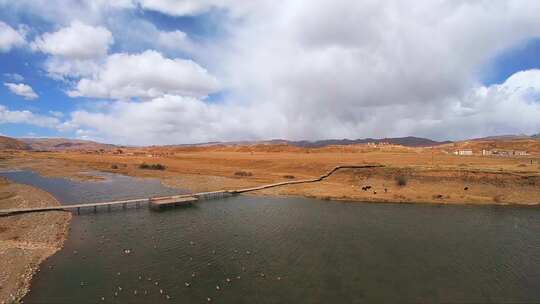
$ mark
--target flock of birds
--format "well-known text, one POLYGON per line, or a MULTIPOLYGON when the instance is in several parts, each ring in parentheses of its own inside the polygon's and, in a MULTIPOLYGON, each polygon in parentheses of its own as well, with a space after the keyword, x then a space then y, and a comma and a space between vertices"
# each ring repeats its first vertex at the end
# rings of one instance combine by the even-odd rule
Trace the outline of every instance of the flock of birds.
MULTIPOLYGON (((130 288, 126 288, 119 285, 113 289, 112 294, 99 296, 98 300, 102 302, 110 302, 127 295, 140 296, 147 296, 151 294, 157 294, 166 300, 171 300, 173 297, 160 282, 160 280, 139 273, 137 276, 138 285, 146 281, 146 287, 130 288)), ((235 280, 237 281, 242 279, 242 275, 238 274, 230 277, 226 277, 218 282, 215 286, 215 292, 209 294, 206 298, 206 302, 212 302, 219 294, 222 290, 228 286, 232 285, 235 280)), ((195 280, 203 274, 193 271, 190 276, 191 280, 178 285, 187 288, 192 288, 195 280)), ((102 234, 98 242, 101 246, 96 251, 103 252, 109 251, 102 248, 105 244, 110 243, 111 239, 104 237, 106 236, 102 234)), ((125 258, 135 253, 134 249, 128 248, 121 249, 121 255, 125 258)), ((254 278, 259 278, 264 279, 268 276, 263 272, 257 272, 254 278)), ((77 250, 73 250, 73 256, 79 256, 83 259, 88 258, 84 255, 81 255, 77 250)), ((86 288, 90 284, 84 281, 80 281, 80 288, 86 288)), ((242 265, 240 273, 248 275, 246 267, 242 265)), ((153 246, 154 249, 158 249, 158 243, 156 238, 152 236, 152 240, 156 243, 153 246)), ((246 256, 253 255, 249 249, 242 253, 246 256)), ((234 255, 238 257, 242 254, 235 248, 234 255)), ((190 248, 196 246, 196 242, 189 241, 190 248)), ((118 279, 125 275, 117 271, 116 275, 118 279)), ((277 281, 281 281, 283 277, 277 276, 272 279, 277 281)), ((212 249, 211 253, 213 256, 217 255, 217 251, 212 249)), ((213 266, 212 262, 207 262, 206 266, 210 267, 213 266)), ((189 261, 193 261, 193 257, 189 256, 189 261)), ((81 236, 80 241, 86 239, 81 236)), ((53 268, 52 264, 49 268, 53 268)), ((254 275, 249 276, 253 278, 254 275)), ((236 259, 232 257, 230 259, 236 259)))

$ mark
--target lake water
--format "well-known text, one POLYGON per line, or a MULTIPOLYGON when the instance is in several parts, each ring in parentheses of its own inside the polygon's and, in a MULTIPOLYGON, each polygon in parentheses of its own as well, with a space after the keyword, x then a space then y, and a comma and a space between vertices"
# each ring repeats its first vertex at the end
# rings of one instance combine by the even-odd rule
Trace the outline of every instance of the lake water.
MULTIPOLYGON (((207 303, 209 298, 212 303, 338 303, 407 302, 540 302, 540 209, 520 207, 407 205, 334 202, 299 198, 278 198, 240 196, 221 200, 197 202, 193 207, 171 209, 164 212, 153 212, 143 208, 100 210, 95 215, 91 210, 73 218, 70 235, 63 249, 44 263, 32 283, 32 290, 23 300, 28 303, 207 303)), ((2 174, 13 181, 37 186, 53 194, 63 203, 74 203, 178 193, 180 190, 163 187, 157 180, 145 180, 107 174, 104 182, 74 182, 63 179, 45 178, 30 172, 11 172, 2 174)))

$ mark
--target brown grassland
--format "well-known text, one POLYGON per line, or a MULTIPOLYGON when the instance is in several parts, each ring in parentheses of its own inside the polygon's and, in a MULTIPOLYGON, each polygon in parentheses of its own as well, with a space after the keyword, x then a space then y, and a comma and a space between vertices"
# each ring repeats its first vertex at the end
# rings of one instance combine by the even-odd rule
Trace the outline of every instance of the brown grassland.
POLYGON ((456 156, 441 148, 410 148, 399 146, 370 147, 365 145, 351 146, 332 146, 314 149, 293 147, 285 145, 253 145, 249 146, 223 146, 201 147, 128 149, 112 152, 19 152, 5 157, 5 166, 31 169, 47 176, 65 176, 78 179, 95 178, 90 175, 80 173, 94 170, 118 173, 138 177, 152 177, 161 179, 164 184, 197 192, 250 187, 287 180, 315 178, 338 165, 383 164, 384 168, 342 170, 320 183, 285 186, 261 191, 255 195, 292 195, 337 200, 373 202, 466 204, 538 204, 540 200, 540 160, 539 156, 509 157, 456 156), (145 170, 138 167, 143 163, 164 165, 166 170, 145 170), (366 190, 362 190, 366 186, 372 186, 366 190))

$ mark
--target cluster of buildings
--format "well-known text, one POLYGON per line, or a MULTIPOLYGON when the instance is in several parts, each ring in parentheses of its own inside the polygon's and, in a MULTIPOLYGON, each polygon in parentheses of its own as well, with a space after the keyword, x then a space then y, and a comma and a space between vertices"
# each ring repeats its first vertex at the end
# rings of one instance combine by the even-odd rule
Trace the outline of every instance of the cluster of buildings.
POLYGON ((527 151, 517 150, 497 150, 493 149, 495 150, 482 150, 482 155, 485 156, 526 156, 528 155, 527 151))
POLYGON ((387 146, 391 144, 388 142, 369 142, 368 141, 367 146, 373 147, 382 146, 387 146))
MULTIPOLYGON (((518 150, 506 150, 494 149, 488 150, 484 149, 480 152, 482 156, 495 156, 508 157, 521 156, 525 156, 530 155, 526 152, 528 151, 518 150)), ((454 155, 465 156, 470 156, 474 155, 474 154, 473 150, 469 149, 465 149, 461 150, 457 150, 453 152, 454 155)))

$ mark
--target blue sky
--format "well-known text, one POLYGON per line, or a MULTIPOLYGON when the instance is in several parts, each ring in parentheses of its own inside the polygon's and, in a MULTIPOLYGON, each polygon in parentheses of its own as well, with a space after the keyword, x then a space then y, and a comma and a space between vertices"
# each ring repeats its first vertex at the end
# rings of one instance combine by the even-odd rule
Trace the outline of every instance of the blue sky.
POLYGON ((348 1, 298 0, 279 6, 265 0, 249 2, 231 1, 151 0, 81 1, 0 1, 0 134, 17 137, 70 137, 126 144, 171 144, 222 140, 358 138, 414 135, 440 139, 458 139, 501 134, 540 134, 540 22, 534 13, 540 6, 534 1, 499 0, 466 5, 412 1, 413 10, 403 10, 399 2, 387 0, 374 7, 368 0, 352 3, 348 1), (397 11, 396 16, 388 16, 387 11, 397 11))
POLYGON ((532 38, 521 43, 504 51, 493 59, 492 59, 485 65, 483 74, 481 78, 484 85, 489 85, 503 82, 514 73, 521 71, 540 68, 540 38, 532 38))

